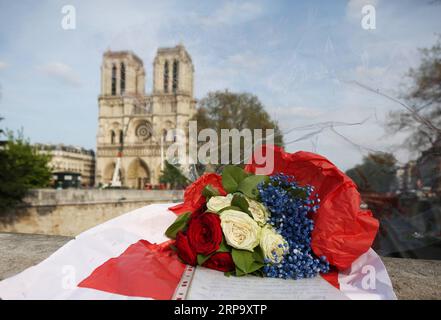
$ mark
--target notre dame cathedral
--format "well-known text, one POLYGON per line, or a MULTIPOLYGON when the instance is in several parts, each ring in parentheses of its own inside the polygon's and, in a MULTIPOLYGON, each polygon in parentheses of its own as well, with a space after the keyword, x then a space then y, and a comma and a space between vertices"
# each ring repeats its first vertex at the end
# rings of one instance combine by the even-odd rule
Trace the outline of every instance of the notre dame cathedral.
POLYGON ((109 185, 116 171, 121 185, 125 187, 142 189, 149 185, 155 185, 159 183, 159 179, 163 165, 165 149, 175 140, 175 129, 187 129, 189 119, 196 113, 196 101, 193 96, 193 83, 194 67, 190 56, 182 44, 172 48, 159 48, 153 63, 153 94, 147 95, 145 91, 146 72, 142 60, 133 53, 128 51, 108 51, 104 53, 101 69, 101 93, 98 98, 99 110, 99 124, 97 136, 96 173, 96 184, 109 185), (114 169, 119 166, 119 171, 114 169))

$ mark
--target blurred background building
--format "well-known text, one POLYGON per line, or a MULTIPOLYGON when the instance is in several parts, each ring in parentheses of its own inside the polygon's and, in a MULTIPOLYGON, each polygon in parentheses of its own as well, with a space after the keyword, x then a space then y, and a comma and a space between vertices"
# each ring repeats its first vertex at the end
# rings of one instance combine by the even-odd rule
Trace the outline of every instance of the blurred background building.
POLYGON ((95 152, 92 150, 88 150, 81 147, 73 146, 68 146, 61 144, 34 144, 40 154, 47 154, 51 156, 51 159, 49 165, 51 168, 54 175, 53 176, 52 182, 55 187, 90 187, 94 185, 95 177, 95 152))

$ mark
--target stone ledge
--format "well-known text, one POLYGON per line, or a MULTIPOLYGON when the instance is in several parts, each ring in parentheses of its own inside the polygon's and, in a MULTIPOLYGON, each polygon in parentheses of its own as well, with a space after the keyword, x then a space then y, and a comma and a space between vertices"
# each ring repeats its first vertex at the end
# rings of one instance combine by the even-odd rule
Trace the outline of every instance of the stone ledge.
POLYGON ((49 189, 31 189, 24 199, 24 207, 35 206, 42 206, 94 204, 107 203, 132 202, 144 202, 148 201, 155 202, 174 202, 183 200, 183 190, 144 190, 122 189, 65 189, 61 190, 49 189))
MULTIPOLYGON (((441 261, 431 260, 421 260, 393 258, 383 257, 383 261, 386 266, 394 287, 395 293, 399 299, 441 299, 441 261)), ((14 275, 40 262, 48 257, 60 247, 73 238, 69 237, 31 234, 5 233, 0 233, 0 280, 14 275)))
POLYGON ((386 267, 398 299, 424 300, 428 299, 433 300, 441 300, 441 260, 429 260, 411 259, 399 258, 381 257, 386 267))
POLYGON ((73 238, 70 237, 47 235, 16 233, 0 233, 0 280, 10 277, 42 261, 48 257, 59 248, 73 238))

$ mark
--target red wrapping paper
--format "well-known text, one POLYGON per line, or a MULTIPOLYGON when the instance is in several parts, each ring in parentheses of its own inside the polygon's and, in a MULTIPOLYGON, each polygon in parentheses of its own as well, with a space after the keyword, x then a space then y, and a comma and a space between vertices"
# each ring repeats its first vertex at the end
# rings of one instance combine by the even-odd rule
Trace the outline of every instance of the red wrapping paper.
MULTIPOLYGON (((317 256, 325 255, 330 263, 340 270, 350 267, 352 262, 371 247, 379 227, 379 222, 373 216, 370 210, 360 210, 361 199, 354 182, 326 158, 316 154, 302 151, 291 154, 286 152, 279 146, 262 146, 264 155, 274 150, 274 168, 271 174, 281 173, 293 175, 301 185, 310 185, 314 186, 319 195, 321 202, 317 214, 313 216, 315 227, 312 233, 311 248, 317 256)), ((254 173, 258 167, 265 167, 256 163, 263 163, 253 158, 252 163, 247 165, 245 170, 254 173)))
POLYGON ((202 176, 186 188, 184 195, 184 202, 175 206, 170 207, 169 209, 178 215, 182 214, 186 212, 191 212, 195 213, 199 211, 205 205, 206 201, 205 197, 201 194, 205 186, 210 185, 219 191, 220 195, 224 196, 227 194, 222 185, 222 179, 220 175, 213 173, 209 173, 202 176))
POLYGON ((335 267, 332 267, 330 271, 327 273, 321 273, 320 276, 333 286, 338 289, 340 289, 340 285, 338 279, 338 273, 339 275, 338 269, 337 271, 335 267))
POLYGON ((171 299, 181 278, 185 268, 185 264, 181 263, 174 252, 170 248, 171 241, 167 241, 161 244, 152 244, 145 240, 140 240, 127 248, 120 256, 110 259, 93 271, 91 275, 78 284, 79 287, 91 288, 117 294, 139 297, 145 297, 164 300, 171 299))

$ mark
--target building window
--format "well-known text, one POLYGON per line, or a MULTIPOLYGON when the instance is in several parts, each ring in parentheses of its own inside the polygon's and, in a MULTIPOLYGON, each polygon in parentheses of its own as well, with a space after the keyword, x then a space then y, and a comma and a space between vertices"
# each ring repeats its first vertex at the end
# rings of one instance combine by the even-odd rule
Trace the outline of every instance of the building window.
POLYGON ((144 121, 138 125, 135 130, 135 134, 138 138, 139 140, 144 141, 145 141, 151 137, 152 133, 152 127, 150 123, 146 121, 144 121))
POLYGON ((167 141, 167 136, 168 134, 166 129, 163 129, 163 141, 167 141))
POLYGON ((123 132, 124 131, 120 130, 119 135, 119 140, 120 144, 123 144, 124 136, 123 137, 123 132))
POLYGON ((173 91, 175 94, 178 89, 178 85, 179 71, 179 63, 176 59, 173 63, 173 91))
POLYGON ((121 63, 120 78, 120 88, 121 94, 122 96, 125 92, 126 84, 126 75, 125 64, 123 63, 121 63))
POLYGON ((111 134, 111 144, 114 144, 115 142, 115 133, 112 129, 111 134))
POLYGON ((111 93, 112 95, 116 95, 116 67, 117 66, 113 65, 112 70, 111 87, 111 93))
POLYGON ((164 68, 164 92, 168 92, 169 76, 169 65, 168 61, 165 61, 164 68))

